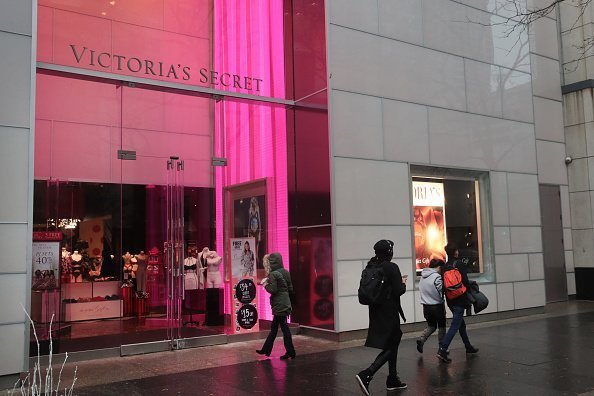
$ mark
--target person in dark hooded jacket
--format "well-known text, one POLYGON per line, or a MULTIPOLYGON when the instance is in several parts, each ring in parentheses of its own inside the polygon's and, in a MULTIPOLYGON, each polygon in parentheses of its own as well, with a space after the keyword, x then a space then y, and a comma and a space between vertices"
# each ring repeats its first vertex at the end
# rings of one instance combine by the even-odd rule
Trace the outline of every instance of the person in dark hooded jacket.
POLYGON ((261 282, 266 291, 270 293, 270 302, 273 314, 274 315, 269 334, 265 341, 262 349, 256 351, 258 354, 270 356, 277 333, 279 324, 283 333, 283 339, 286 353, 280 357, 283 360, 296 357, 296 353, 292 341, 292 336, 287 323, 287 317, 291 314, 292 310, 290 295, 293 291, 293 287, 290 274, 283 266, 282 257, 280 253, 272 253, 263 257, 263 263, 268 277, 261 282))
POLYGON ((406 287, 397 264, 391 262, 393 255, 394 242, 387 240, 380 240, 374 246, 375 256, 369 261, 368 266, 381 266, 383 272, 389 283, 389 294, 387 299, 381 304, 369 306, 369 327, 365 346, 382 350, 373 363, 366 369, 357 374, 356 378, 363 392, 369 396, 369 385, 375 373, 388 361, 389 367, 389 373, 386 383, 387 390, 403 389, 408 386, 401 381, 397 375, 396 365, 398 349, 402 334, 400 327, 400 315, 404 318, 399 297, 406 292, 406 287))

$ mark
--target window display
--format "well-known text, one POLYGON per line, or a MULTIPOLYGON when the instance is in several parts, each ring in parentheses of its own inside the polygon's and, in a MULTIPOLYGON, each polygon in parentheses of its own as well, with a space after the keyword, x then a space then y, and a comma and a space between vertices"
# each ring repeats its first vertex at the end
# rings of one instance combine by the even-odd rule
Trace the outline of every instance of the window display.
POLYGON ((467 267, 469 273, 485 273, 485 261, 491 262, 489 239, 484 239, 484 234, 489 232, 485 225, 488 218, 488 213, 482 210, 487 195, 480 191, 486 187, 488 178, 486 172, 476 172, 411 166, 412 180, 413 206, 412 210, 415 253, 415 262, 417 274, 424 268, 428 266, 432 258, 446 260, 444 248, 447 243, 452 242, 459 246, 460 259, 467 267))

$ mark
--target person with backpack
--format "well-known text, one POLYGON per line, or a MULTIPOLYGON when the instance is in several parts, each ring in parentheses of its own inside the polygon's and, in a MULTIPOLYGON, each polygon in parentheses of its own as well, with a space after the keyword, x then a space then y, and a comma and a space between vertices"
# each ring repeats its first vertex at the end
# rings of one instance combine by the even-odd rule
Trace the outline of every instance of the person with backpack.
POLYGON ((421 278, 418 285, 420 294, 421 302, 423 306, 423 314, 427 322, 427 326, 416 342, 418 352, 423 354, 423 347, 430 335, 438 329, 438 341, 440 344, 446 333, 446 317, 443 293, 443 280, 441 274, 445 265, 445 261, 438 259, 431 259, 429 267, 423 268, 421 274, 421 278))
POLYGON ((369 327, 365 346, 380 349, 381 351, 372 364, 366 369, 355 375, 359 385, 364 394, 369 396, 369 385, 375 373, 388 361, 389 367, 389 373, 386 383, 387 390, 403 389, 408 386, 400 380, 397 374, 396 365, 399 344, 401 340, 402 334, 399 314, 405 321, 399 297, 406 292, 405 280, 402 276, 397 264, 391 262, 393 255, 394 242, 387 240, 380 240, 374 246, 375 255, 368 263, 363 272, 358 293, 360 303, 369 306, 369 327))
POLYGON ((447 363, 451 362, 448 349, 451 342, 456 333, 459 333, 465 346, 467 354, 473 354, 480 351, 472 345, 467 334, 464 318, 464 311, 471 306, 467 296, 467 291, 470 286, 466 269, 458 259, 459 253, 456 245, 452 243, 448 243, 445 247, 447 259, 443 274, 443 285, 448 306, 453 315, 452 321, 449 330, 441 341, 437 356, 442 361, 447 363))

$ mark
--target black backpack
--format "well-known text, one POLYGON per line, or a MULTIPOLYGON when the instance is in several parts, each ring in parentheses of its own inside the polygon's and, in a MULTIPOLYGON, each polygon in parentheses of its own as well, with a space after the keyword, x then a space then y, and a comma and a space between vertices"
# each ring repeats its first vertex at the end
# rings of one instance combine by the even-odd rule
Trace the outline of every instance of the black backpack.
POLYGON ((369 263, 362 272, 360 283, 358 290, 358 298, 361 305, 381 305, 389 296, 391 288, 389 281, 383 270, 382 263, 369 263))

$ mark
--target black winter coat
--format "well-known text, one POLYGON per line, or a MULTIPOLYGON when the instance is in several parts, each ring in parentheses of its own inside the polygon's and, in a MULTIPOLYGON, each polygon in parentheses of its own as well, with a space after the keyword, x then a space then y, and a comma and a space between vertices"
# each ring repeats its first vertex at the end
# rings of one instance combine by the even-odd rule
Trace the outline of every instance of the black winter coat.
POLYGON ((391 294, 384 304, 369 306, 369 327, 365 346, 386 350, 393 344, 398 343, 402 335, 400 328, 400 318, 399 314, 402 310, 400 300, 400 296, 406 292, 406 286, 402 281, 402 277, 398 265, 389 261, 381 261, 376 256, 369 261, 368 265, 382 265, 384 273, 390 281, 391 285, 391 294))

